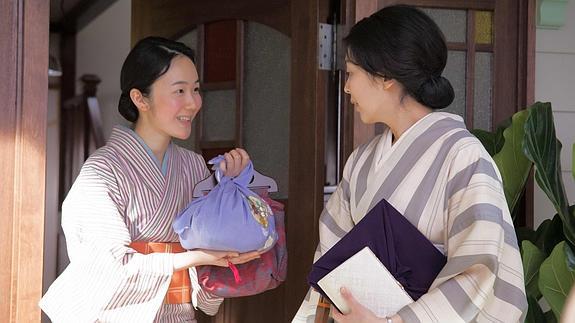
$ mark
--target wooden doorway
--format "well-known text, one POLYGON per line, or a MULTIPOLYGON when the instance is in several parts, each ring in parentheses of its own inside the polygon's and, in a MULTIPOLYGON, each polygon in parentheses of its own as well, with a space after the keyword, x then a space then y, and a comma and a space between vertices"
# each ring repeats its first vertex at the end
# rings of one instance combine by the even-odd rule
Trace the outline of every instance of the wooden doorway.
MULTIPOLYGON (((313 253, 318 240, 317 222, 323 206, 325 117, 328 71, 319 71, 317 62, 318 50, 318 22, 327 22, 329 1, 285 0, 255 0, 245 1, 223 0, 201 3, 184 0, 173 0, 157 2, 142 0, 132 0, 132 44, 145 36, 156 35, 176 39, 194 27, 201 31, 208 24, 219 21, 236 20, 239 31, 246 22, 256 22, 274 29, 289 37, 289 76, 288 83, 289 117, 286 124, 289 128, 288 145, 287 193, 282 202, 287 203, 286 223, 288 250, 288 277, 285 283, 275 290, 251 297, 226 300, 216 317, 200 317, 200 322, 289 322, 297 310, 307 291, 306 277, 313 259, 313 253)), ((241 125, 235 118, 236 131, 232 133, 233 139, 207 141, 199 139, 199 149, 220 149, 227 144, 241 145, 244 141, 241 125)), ((242 76, 237 74, 235 79, 208 85, 208 91, 242 89, 242 76)), ((237 116, 242 114, 241 99, 235 97, 237 116)), ((242 66, 241 52, 235 66, 242 66)), ((265 91, 265 83, 261 83, 261 91, 265 91)), ((200 49, 199 60, 203 62, 202 53, 200 49)), ((198 135, 203 139, 204 133, 200 131, 198 135)), ((240 43, 236 48, 242 48, 240 43)))
POLYGON ((49 3, 43 0, 14 0, 0 2, 0 59, 3 64, 0 92, 3 102, 0 106, 0 190, 0 268, 0 322, 40 322, 40 310, 37 305, 42 292, 43 226, 44 221, 46 118, 48 95, 48 37, 49 3))

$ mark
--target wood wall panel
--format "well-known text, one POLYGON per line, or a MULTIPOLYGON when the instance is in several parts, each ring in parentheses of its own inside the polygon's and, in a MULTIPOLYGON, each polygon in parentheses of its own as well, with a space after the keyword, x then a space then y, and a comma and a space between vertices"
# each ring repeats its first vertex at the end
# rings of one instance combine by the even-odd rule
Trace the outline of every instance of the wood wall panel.
POLYGON ((40 311, 37 305, 42 291, 43 241, 43 230, 45 187, 45 154, 48 77, 48 50, 49 2, 42 0, 18 1, 0 1, 0 60, 5 68, 0 86, 0 97, 4 98, 0 110, 0 178, 2 182, 0 189, 0 255, 0 322, 40 322, 40 311))
POLYGON ((306 279, 313 261, 313 255, 318 242, 318 220, 323 207, 324 163, 325 129, 325 116, 328 76, 327 71, 319 71, 317 62, 318 40, 318 22, 327 22, 328 1, 292 0, 291 9, 292 24, 291 39, 291 63, 292 67, 291 84, 290 139, 289 201, 290 207, 287 225, 287 243, 289 252, 285 322, 289 322, 299 307, 309 287, 306 279))
POLYGON ((132 44, 149 35, 154 35, 172 38, 177 38, 192 29, 195 25, 218 20, 237 19, 255 21, 270 26, 285 34, 290 35, 290 0, 253 0, 247 1, 225 0, 203 1, 173 0, 152 1, 144 0, 132 0, 132 44))

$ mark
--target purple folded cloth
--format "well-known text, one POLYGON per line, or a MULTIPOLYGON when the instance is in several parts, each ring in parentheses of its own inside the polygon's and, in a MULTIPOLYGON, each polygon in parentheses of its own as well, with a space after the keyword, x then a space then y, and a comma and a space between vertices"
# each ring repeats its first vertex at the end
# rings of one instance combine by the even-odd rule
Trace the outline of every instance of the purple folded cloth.
POLYGON ((365 247, 368 246, 412 298, 416 300, 428 291, 430 286, 446 263, 446 258, 426 237, 392 206, 386 200, 382 200, 349 232, 312 265, 312 269, 308 276, 308 283, 325 297, 329 299, 317 284, 319 280, 342 263, 365 247))

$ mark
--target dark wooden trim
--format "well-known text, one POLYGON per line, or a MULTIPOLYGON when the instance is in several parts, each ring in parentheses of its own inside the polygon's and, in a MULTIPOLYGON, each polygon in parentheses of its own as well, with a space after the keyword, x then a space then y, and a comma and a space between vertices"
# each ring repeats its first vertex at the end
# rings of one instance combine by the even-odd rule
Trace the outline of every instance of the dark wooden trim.
MULTIPOLYGON (((60 40, 60 58, 62 69, 60 97, 60 101, 61 111, 65 110, 64 103, 75 96, 76 80, 76 34, 72 32, 62 32, 60 40)), ((61 148, 67 146, 66 141, 71 139, 75 126, 70 122, 60 113, 60 147, 59 170, 60 174, 66 174, 66 165, 71 163, 70 156, 66 156, 66 151, 61 148)), ((59 201, 58 206, 61 210, 61 205, 64 199, 68 189, 72 184, 69 178, 62 180, 59 181, 59 201)))
MULTIPOLYGON (((523 109, 534 103, 535 73, 535 49, 536 27, 536 12, 537 0, 528 0, 524 2, 522 1, 518 2, 519 22, 519 41, 518 62, 525 62, 525 64, 518 69, 518 78, 517 87, 519 109, 523 109)), ((518 225, 527 226, 525 227, 534 228, 534 190, 533 169, 526 184, 524 196, 521 200, 524 212, 517 217, 523 217, 516 220, 518 225)))
POLYGON ((461 42, 447 42, 447 46, 448 50, 459 51, 467 51, 468 47, 467 43, 461 42))
MULTIPOLYGON (((374 124, 364 124, 361 120, 359 113, 354 109, 350 106, 353 111, 353 125, 354 129, 353 134, 353 147, 355 148, 362 144, 366 142, 375 136, 376 132, 374 124)), ((377 0, 355 0, 355 16, 352 25, 364 18, 370 15, 378 10, 378 5, 377 0)), ((349 96, 347 96, 346 100, 349 101, 349 96)))
POLYGON ((207 82, 201 83, 201 90, 203 91, 207 91, 228 90, 232 90, 236 88, 236 81, 226 81, 222 82, 207 82))
MULTIPOLYGON (((342 95, 341 101, 342 103, 342 130, 341 128, 342 134, 341 160, 344 164, 355 148, 354 145, 354 110, 350 103, 350 96, 345 94, 344 88, 346 80, 345 73, 342 77, 341 91, 342 95)), ((355 0, 341 0, 345 2, 344 7, 344 11, 341 16, 345 19, 342 23, 345 27, 345 30, 349 30, 355 22, 355 9, 356 5, 355 0)))
POLYGON ((223 148, 234 147, 236 142, 235 140, 230 140, 210 141, 206 141, 202 140, 199 145, 200 149, 214 149, 223 148))
POLYGON ((285 314, 282 322, 290 322, 297 310, 309 287, 305 281, 313 260, 314 252, 318 242, 318 220, 323 207, 325 119, 325 103, 327 91, 328 71, 319 71, 317 62, 318 40, 318 22, 326 22, 328 17, 321 14, 329 7, 329 0, 310 1, 306 0, 291 0, 291 87, 289 183, 289 201, 293 211, 288 214, 287 228, 288 264, 288 276, 286 281, 285 314))
POLYGON ((475 44, 475 51, 478 52, 493 52, 493 45, 491 44, 475 44))
POLYGON ((526 63, 519 69, 518 96, 518 100, 520 107, 525 107, 534 103, 535 75, 535 59, 536 19, 536 10, 537 0, 527 0, 518 4, 519 18, 519 42, 518 61, 526 63))
POLYGON ((287 35, 290 35, 290 0, 255 0, 247 1, 225 0, 200 1, 174 0, 150 1, 146 0, 132 0, 132 45, 144 36, 154 35, 172 38, 181 34, 185 30, 189 30, 191 26, 214 21, 236 19, 254 21, 267 25, 287 35))
POLYGON ((517 85, 518 79, 517 66, 525 63, 517 62, 518 44, 518 39, 517 30, 519 27, 517 4, 523 0, 516 0, 514 1, 497 1, 494 16, 494 29, 495 27, 493 66, 493 92, 492 115, 492 125, 497 125, 514 114, 518 109, 518 100, 517 85))
MULTIPOLYGON (((447 46, 448 50, 457 51, 467 51, 468 49, 468 45, 467 43, 459 42, 447 42, 447 46)), ((491 44, 475 44, 475 51, 478 52, 493 52, 493 45, 491 44)))
POLYGON ((467 46, 466 55, 466 95, 465 120, 466 124, 469 129, 473 128, 474 95, 475 63, 475 10, 467 10, 467 29, 466 42, 467 46))
POLYGON ((495 6, 496 0, 451 0, 379 0, 378 8, 382 8, 382 7, 400 3, 414 6, 435 8, 456 9, 490 10, 494 10, 495 6))
POLYGON ((236 35, 236 64, 235 91, 236 97, 235 136, 236 142, 235 147, 243 147, 243 123, 244 89, 244 35, 245 35, 244 28, 244 22, 241 20, 237 20, 236 35))
POLYGON ((50 24, 50 31, 55 32, 70 32, 75 33, 87 25, 95 18, 117 1, 118 0, 100 0, 96 1, 90 0, 84 0, 79 2, 63 17, 58 22, 50 24))
POLYGON ((14 0, 0 2, 0 60, 3 65, 2 83, 0 81, 0 96, 3 102, 0 106, 0 177, 3 183, 0 188, 0 280, 0 322, 39 322, 41 317, 38 302, 42 293, 43 244, 45 207, 45 181, 47 108, 48 94, 49 2, 42 0, 14 0))

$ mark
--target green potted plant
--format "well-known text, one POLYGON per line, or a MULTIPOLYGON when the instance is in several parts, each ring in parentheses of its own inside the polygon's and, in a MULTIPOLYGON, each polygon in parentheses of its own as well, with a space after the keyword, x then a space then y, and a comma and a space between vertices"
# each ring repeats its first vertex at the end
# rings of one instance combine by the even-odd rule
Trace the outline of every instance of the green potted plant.
MULTIPOLYGON (((561 174, 560 153, 562 146, 555 133, 551 104, 538 102, 524 110, 517 112, 510 120, 503 123, 493 133, 477 129, 472 131, 480 140, 492 156, 500 171, 509 208, 514 218, 517 211, 517 204, 524 190, 531 168, 535 167, 535 181, 548 197, 557 212, 553 218, 545 220, 536 230, 521 228, 516 229, 522 257, 525 277, 525 284, 529 307, 526 322, 555 322, 559 321, 563 306, 575 279, 575 205, 569 206, 561 174)), ((575 181, 575 144, 573 149, 573 176, 575 181)))

